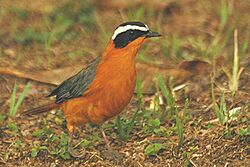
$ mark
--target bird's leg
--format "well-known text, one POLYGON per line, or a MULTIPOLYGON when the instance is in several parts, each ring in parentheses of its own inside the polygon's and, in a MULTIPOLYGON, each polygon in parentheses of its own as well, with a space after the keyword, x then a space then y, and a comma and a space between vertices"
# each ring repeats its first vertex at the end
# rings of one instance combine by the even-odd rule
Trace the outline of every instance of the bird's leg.
POLYGON ((118 151, 112 149, 112 146, 111 148, 110 143, 107 138, 103 129, 102 127, 101 130, 101 131, 103 138, 108 150, 108 156, 111 158, 117 163, 121 162, 121 156, 118 151))
POLYGON ((103 138, 108 150, 111 151, 113 150, 110 145, 110 142, 109 142, 103 129, 102 127, 101 130, 101 131, 103 138))
POLYGON ((76 128, 74 128, 73 137, 73 139, 77 139, 80 138, 80 134, 83 130, 81 126, 80 126, 76 128))
POLYGON ((86 152, 85 153, 85 149, 81 152, 76 152, 74 149, 73 142, 74 132, 74 128, 68 128, 69 130, 68 145, 68 151, 71 156, 76 158, 80 158, 84 157, 86 152))

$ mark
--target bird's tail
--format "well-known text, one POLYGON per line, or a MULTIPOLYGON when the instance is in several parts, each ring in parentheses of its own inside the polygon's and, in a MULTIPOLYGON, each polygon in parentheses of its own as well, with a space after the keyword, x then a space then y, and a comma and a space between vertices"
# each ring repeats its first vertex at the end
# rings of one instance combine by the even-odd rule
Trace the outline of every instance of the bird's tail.
POLYGON ((52 103, 48 104, 35 108, 28 110, 25 111, 20 114, 22 115, 33 115, 49 111, 53 109, 57 109, 61 106, 59 105, 61 104, 52 103))

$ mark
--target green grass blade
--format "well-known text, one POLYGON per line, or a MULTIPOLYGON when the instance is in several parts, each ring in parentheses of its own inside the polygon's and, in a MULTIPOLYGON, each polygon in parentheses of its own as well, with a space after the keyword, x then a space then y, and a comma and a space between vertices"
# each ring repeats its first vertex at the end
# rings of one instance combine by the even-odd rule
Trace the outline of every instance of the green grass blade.
POLYGON ((250 31, 247 31, 246 35, 244 36, 246 37, 241 46, 240 47, 239 53, 240 51, 239 55, 240 57, 245 56, 249 47, 250 43, 249 44, 250 40, 250 31))
POLYGON ((221 96, 221 100, 219 110, 219 118, 221 123, 224 124, 225 122, 225 113, 224 112, 225 110, 225 106, 224 102, 225 104, 224 95, 224 91, 221 96))
POLYGON ((211 84, 211 88, 212 98, 214 110, 216 116, 219 120, 219 121, 223 126, 224 122, 223 120, 225 119, 224 116, 222 108, 222 98, 223 100, 222 96, 224 96, 222 93, 220 106, 217 104, 215 96, 214 80, 214 77, 212 77, 211 80, 212 80, 211 84))
POLYGON ((139 110, 141 110, 142 100, 142 91, 141 82, 138 78, 136 81, 136 87, 137 97, 139 110))
POLYGON ((118 132, 119 137, 124 141, 125 141, 129 138, 128 137, 126 134, 123 126, 122 123, 120 116, 119 115, 116 119, 116 124, 118 132))
POLYGON ((23 91, 18 99, 16 104, 14 108, 14 113, 12 114, 15 114, 11 116, 17 115, 16 114, 16 113, 20 105, 23 101, 26 96, 27 96, 30 86, 29 82, 25 87, 23 91))
POLYGON ((15 105, 16 91, 17 87, 16 82, 15 82, 11 96, 10 101, 10 107, 9 116, 11 116, 11 117, 15 115, 15 114, 14 111, 15 113, 14 109, 15 105))
POLYGON ((136 81, 136 88, 137 96, 138 104, 138 108, 136 112, 135 112, 127 125, 127 135, 129 135, 129 134, 132 130, 135 124, 135 121, 138 115, 138 112, 142 110, 142 91, 141 82, 138 78, 136 81))
POLYGON ((161 90, 163 95, 166 97, 168 106, 170 107, 170 111, 169 113, 170 119, 173 119, 175 112, 175 104, 174 104, 175 102, 173 97, 169 90, 167 88, 165 84, 165 82, 162 76, 160 75, 158 75, 157 78, 158 84, 161 90))
POLYGON ((227 22, 229 15, 229 8, 227 4, 227 3, 222 0, 221 0, 220 15, 220 29, 222 29, 225 25, 227 22))
POLYGON ((140 110, 137 110, 133 115, 129 123, 128 122, 127 131, 127 135, 129 135, 129 134, 132 130, 135 124, 135 121, 138 115, 138 111, 140 110))
POLYGON ((177 113, 176 116, 176 123, 178 138, 178 145, 181 146, 182 146, 183 142, 183 121, 180 116, 180 113, 177 113))

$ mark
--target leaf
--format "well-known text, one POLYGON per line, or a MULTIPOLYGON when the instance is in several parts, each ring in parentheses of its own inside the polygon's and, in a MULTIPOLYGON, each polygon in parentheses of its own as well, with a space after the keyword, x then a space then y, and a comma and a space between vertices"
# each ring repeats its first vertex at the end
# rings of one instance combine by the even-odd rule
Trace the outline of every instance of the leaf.
POLYGON ((162 148, 162 144, 158 143, 152 143, 154 144, 149 144, 145 149, 145 154, 149 156, 152 155, 156 155, 162 148))
POLYGON ((8 129, 15 133, 19 132, 18 131, 18 128, 16 124, 13 122, 8 122, 8 123, 7 127, 10 128, 8 129))
POLYGON ((39 150, 47 150, 48 149, 47 146, 41 146, 40 145, 39 150))
POLYGON ((38 147, 33 147, 31 151, 31 157, 36 157, 41 150, 47 150, 49 149, 45 146, 40 146, 38 147))
POLYGON ((58 149, 56 149, 48 152, 50 153, 48 154, 55 155, 59 154, 59 150, 58 149))
POLYGON ((150 119, 148 122, 150 127, 151 126, 153 128, 158 128, 160 125, 160 120, 156 118, 157 119, 150 119))
POLYGON ((215 109, 215 113, 221 124, 224 125, 228 120, 229 114, 227 110, 227 108, 224 96, 224 91, 221 96, 220 104, 219 106, 216 102, 214 107, 215 109))
POLYGON ((159 127, 161 128, 154 129, 153 132, 158 136, 162 136, 169 137, 170 136, 172 132, 171 131, 167 131, 165 127, 159 127))
POLYGON ((54 135, 48 139, 48 142, 51 143, 59 141, 59 137, 55 135, 54 135))
POLYGON ((31 157, 36 157, 38 154, 40 150, 37 148, 32 148, 31 153, 31 157))
POLYGON ((61 138, 60 145, 61 146, 66 146, 68 142, 68 136, 64 133, 59 137, 61 138))
POLYGON ((60 154, 60 157, 64 159, 65 160, 70 159, 71 158, 69 154, 70 153, 63 153, 65 154, 60 154))
POLYGON ((239 135, 244 136, 250 136, 250 125, 248 125, 248 127, 244 129, 245 128, 241 128, 239 131, 239 135))
POLYGON ((32 135, 35 137, 39 137, 37 138, 42 139, 44 134, 43 131, 44 130, 38 130, 34 131, 32 135))

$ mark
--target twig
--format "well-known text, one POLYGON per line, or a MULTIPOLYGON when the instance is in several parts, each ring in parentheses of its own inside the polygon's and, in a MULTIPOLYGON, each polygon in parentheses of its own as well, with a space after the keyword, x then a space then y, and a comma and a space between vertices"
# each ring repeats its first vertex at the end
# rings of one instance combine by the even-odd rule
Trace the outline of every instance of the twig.
POLYGON ((5 164, 8 163, 1 157, 0 156, 1 161, 5 164))
POLYGON ((197 167, 197 165, 195 165, 195 163, 191 160, 193 159, 189 159, 190 163, 195 167, 197 167))

